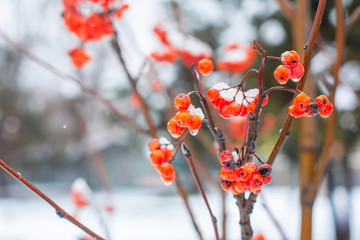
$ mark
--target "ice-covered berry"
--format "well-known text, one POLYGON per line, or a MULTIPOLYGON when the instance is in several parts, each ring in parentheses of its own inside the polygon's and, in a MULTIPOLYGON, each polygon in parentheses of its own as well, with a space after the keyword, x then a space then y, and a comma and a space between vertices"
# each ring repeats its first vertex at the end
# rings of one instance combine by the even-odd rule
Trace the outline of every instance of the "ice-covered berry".
POLYGON ((291 69, 287 66, 283 65, 279 65, 275 70, 274 72, 274 76, 278 83, 283 85, 286 84, 289 79, 291 75, 291 69))
POLYGON ((210 59, 206 58, 202 59, 198 62, 198 70, 202 75, 206 76, 210 74, 213 70, 214 68, 213 63, 210 59))
POLYGON ((291 51, 287 51, 283 53, 282 52, 281 58, 281 62, 285 65, 291 68, 292 68, 298 65, 300 61, 300 57, 298 53, 296 51, 292 50, 291 51))
POLYGON ((191 100, 189 96, 185 94, 182 93, 178 95, 177 96, 174 101, 174 104, 177 109, 181 111, 186 111, 189 107, 191 103, 191 100))
POLYGON ((295 67, 291 68, 291 74, 290 78, 293 82, 297 82, 301 80, 301 79, 304 74, 304 70, 305 72, 304 66, 301 64, 296 65, 295 67))

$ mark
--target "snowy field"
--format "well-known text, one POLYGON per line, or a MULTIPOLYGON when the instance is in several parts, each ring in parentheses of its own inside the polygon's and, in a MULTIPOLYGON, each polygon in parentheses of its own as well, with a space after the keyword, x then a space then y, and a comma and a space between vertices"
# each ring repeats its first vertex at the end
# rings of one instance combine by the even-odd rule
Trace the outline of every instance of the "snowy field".
MULTIPOLYGON (((106 221, 108 221, 112 239, 141 240, 169 240, 197 239, 189 218, 180 198, 171 192, 163 189, 117 189, 114 197, 115 209, 112 215, 106 217, 106 221)), ((57 217, 53 209, 40 199, 34 197, 10 198, 0 198, 0 240, 75 240, 85 236, 79 229, 68 222, 57 217)), ((279 221, 289 239, 297 239, 299 235, 299 224, 300 220, 297 189, 269 187, 262 191, 271 210, 279 221)), ((314 211, 314 230, 313 235, 315 240, 329 240, 334 239, 334 227, 329 200, 321 193, 315 204, 314 211)), ((258 201, 251 219, 255 233, 262 232, 268 240, 282 239, 261 204, 261 197, 258 201)), ((199 195, 190 195, 190 201, 201 230, 206 239, 214 239, 213 231, 209 215, 199 195)), ((238 210, 235 205, 235 200, 229 194, 227 199, 228 213, 228 239, 239 239, 240 232, 238 224, 239 218, 238 210)), ((356 188, 351 193, 352 203, 351 210, 351 222, 352 234, 351 239, 355 240, 360 239, 360 207, 357 203, 360 199, 360 188, 356 188)), ((104 234, 95 211, 89 208, 77 214, 79 218, 85 224, 104 237, 104 234)), ((65 194, 53 198, 65 209, 71 213, 74 209, 70 201, 70 196, 65 194)), ((209 200, 215 214, 220 222, 220 200, 216 194, 209 194, 209 200)), ((98 194, 96 198, 102 198, 98 194)))

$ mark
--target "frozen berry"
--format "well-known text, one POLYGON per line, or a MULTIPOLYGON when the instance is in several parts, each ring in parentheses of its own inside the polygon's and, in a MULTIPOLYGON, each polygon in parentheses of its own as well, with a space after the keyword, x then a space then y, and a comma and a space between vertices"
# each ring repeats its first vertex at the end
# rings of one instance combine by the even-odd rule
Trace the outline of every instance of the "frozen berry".
POLYGON ((183 132, 185 129, 185 127, 181 127, 178 123, 178 121, 174 118, 172 118, 168 121, 167 126, 168 132, 170 133, 172 137, 176 138, 180 137, 183 132))
POLYGON ((200 116, 196 114, 195 114, 191 116, 191 120, 187 127, 190 131, 194 131, 198 130, 201 126, 202 122, 202 120, 200 116))
POLYGON ((290 77, 293 82, 297 82, 301 80, 301 79, 304 74, 304 70, 305 72, 304 66, 301 64, 296 65, 295 67, 291 68, 291 75, 290 77))
POLYGON ((233 181, 235 181, 237 177, 237 171, 235 168, 235 170, 231 172, 227 172, 223 170, 225 169, 221 169, 220 172, 220 176, 222 180, 233 181))
POLYGON ((163 152, 164 151, 159 150, 155 150, 151 152, 150 157, 150 158, 152 165, 156 166, 160 165, 165 158, 165 156, 163 152))
POLYGON ((229 114, 233 115, 234 116, 239 116, 241 111, 241 106, 240 104, 236 102, 231 102, 233 103, 230 103, 227 110, 228 110, 229 114))
POLYGON ((266 176, 270 175, 272 171, 272 166, 268 164, 262 164, 260 167, 259 172, 261 175, 266 176))
POLYGON ((264 185, 265 184, 269 184, 272 180, 272 175, 267 175, 269 176, 263 176, 264 185))
POLYGON ((221 180, 221 186, 225 192, 226 191, 231 190, 231 189, 233 186, 233 182, 231 181, 221 180))
POLYGON ((174 104, 177 109, 181 111, 186 111, 189 107, 191 103, 190 97, 187 95, 182 93, 178 95, 177 96, 174 101, 174 104))
POLYGON ((162 176, 167 177, 172 177, 170 176, 174 175, 175 171, 173 165, 169 163, 165 162, 163 163, 157 167, 157 169, 162 176))
POLYGON ((230 153, 232 152, 228 150, 223 150, 219 155, 219 159, 221 164, 224 160, 230 159, 234 160, 234 157, 232 153, 230 153))
POLYGON ((222 161, 221 165, 222 163, 222 169, 226 172, 232 172, 234 171, 236 166, 236 161, 235 163, 234 159, 228 158, 229 159, 224 159, 226 160, 222 161))
POLYGON ((153 139, 148 143, 148 147, 150 151, 152 151, 160 149, 160 144, 158 140, 159 139, 153 139))
POLYGON ((210 101, 214 101, 218 99, 220 97, 220 93, 217 89, 213 88, 212 88, 208 90, 207 94, 210 101))
POLYGON ((283 85, 286 84, 289 79, 291 75, 291 69, 287 66, 283 65, 279 65, 275 70, 274 72, 274 76, 278 83, 283 85))
POLYGON ((300 57, 298 53, 296 51, 292 50, 293 51, 287 51, 283 53, 282 52, 281 58, 281 62, 285 65, 291 68, 292 68, 298 65, 300 61, 300 57))
POLYGON ((210 59, 206 58, 203 59, 198 62, 198 70, 202 75, 206 76, 210 74, 213 70, 214 68, 213 63, 210 59))
POLYGON ((187 127, 191 121, 192 116, 189 112, 185 111, 181 111, 177 112, 174 118, 175 119, 176 119, 179 126, 183 127, 187 127))

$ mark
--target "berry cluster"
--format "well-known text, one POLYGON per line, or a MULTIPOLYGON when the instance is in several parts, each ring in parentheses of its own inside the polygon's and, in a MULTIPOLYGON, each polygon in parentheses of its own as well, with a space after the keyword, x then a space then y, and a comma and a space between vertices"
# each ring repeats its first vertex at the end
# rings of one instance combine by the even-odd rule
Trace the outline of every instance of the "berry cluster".
POLYGON ((302 92, 296 96, 293 101, 293 103, 288 109, 289 114, 294 117, 297 118, 304 116, 306 117, 310 117, 315 116, 318 112, 323 118, 327 118, 333 110, 333 106, 329 101, 327 97, 323 95, 318 96, 314 101, 306 94, 302 92))
POLYGON ((272 169, 271 165, 267 164, 262 164, 260 168, 254 162, 249 162, 242 166, 238 168, 236 163, 237 153, 233 151, 233 153, 228 150, 225 150, 220 153, 219 157, 222 167, 221 172, 220 170, 221 184, 222 188, 226 191, 230 190, 237 195, 244 192, 249 191, 258 194, 260 193, 264 184, 268 184, 272 181, 271 173, 272 169))
MULTIPOLYGON (((64 9, 62 16, 65 24, 67 28, 70 32, 75 34, 83 43, 90 41, 99 41, 102 37, 113 34, 114 32, 113 26, 110 18, 110 14, 116 18, 121 18, 123 13, 129 6, 128 4, 120 3, 122 5, 118 8, 114 6, 119 2, 115 0, 64 0, 62 1, 64 9), (85 7, 81 6, 84 5, 88 3, 96 4, 98 9, 100 5, 101 12, 92 12, 88 15, 84 15, 81 10, 85 7)), ((74 64, 77 68, 81 68, 85 62, 89 60, 89 58, 84 58, 80 60, 71 56, 74 64)))
POLYGON ((300 62, 300 57, 298 53, 296 51, 292 50, 293 51, 287 51, 281 54, 281 62, 285 65, 280 65, 276 68, 274 72, 274 76, 279 83, 280 84, 286 84, 289 79, 290 79, 294 82, 296 82, 300 81, 304 73, 304 68, 302 64, 300 62))
POLYGON ((175 175, 175 170, 171 162, 174 154, 173 153, 173 145, 168 141, 164 138, 160 138, 160 140, 156 139, 152 139, 148 144, 148 147, 151 152, 150 157, 151 164, 156 167, 156 168, 165 184, 170 184, 174 181, 176 174, 175 175))
POLYGON ((166 24, 158 24, 153 30, 153 31, 158 39, 162 44, 164 48, 160 51, 157 51, 150 54, 150 58, 158 62, 166 62, 173 63, 177 60, 180 60, 185 66, 190 67, 194 64, 196 65, 199 61, 205 58, 212 58, 212 51, 209 45, 190 35, 183 35, 185 34, 177 29, 176 24, 171 22, 172 21, 167 21, 166 24))
MULTIPOLYGON (((248 112, 254 112, 257 103, 258 97, 258 89, 251 89, 246 92, 241 91, 237 91, 236 87, 230 87, 224 83, 218 83, 208 90, 207 94, 209 99, 215 107, 219 109, 219 112, 222 117, 226 119, 232 116, 236 117, 239 116, 246 116, 248 112)), ((266 105, 268 101, 268 95, 263 102, 262 106, 266 105)))
POLYGON ((187 127, 192 135, 197 135, 198 131, 202 124, 202 119, 204 118, 204 114, 200 108, 195 109, 191 102, 190 98, 188 95, 181 93, 175 98, 174 103, 175 107, 179 110, 174 117, 169 120, 167 124, 167 128, 172 137, 177 138, 181 136, 185 129, 187 127))

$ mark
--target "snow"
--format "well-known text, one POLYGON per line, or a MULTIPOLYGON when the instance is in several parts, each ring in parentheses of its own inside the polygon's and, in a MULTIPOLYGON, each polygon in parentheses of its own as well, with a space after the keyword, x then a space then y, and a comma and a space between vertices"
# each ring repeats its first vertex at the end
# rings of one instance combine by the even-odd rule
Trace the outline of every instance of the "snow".
MULTIPOLYGON (((113 201, 115 205, 115 211, 112 216, 107 216, 106 220, 109 224, 112 239, 120 239, 135 240, 140 239, 155 240, 170 239, 175 240, 196 239, 196 235, 182 201, 177 195, 173 195, 174 187, 165 187, 161 189, 117 189, 113 201)), ((55 240, 76 239, 85 235, 68 221, 58 218, 54 210, 41 199, 34 197, 26 198, 0 198, 0 240, 35 240, 50 239, 55 240)), ((300 214, 298 189, 294 188, 266 186, 263 191, 268 206, 280 223, 289 239, 298 239, 299 234, 300 214)), ((313 239, 334 239, 334 225, 332 219, 330 202, 324 193, 320 194, 314 206, 313 239)), ((251 219, 255 233, 262 232, 267 240, 280 239, 280 235, 262 206, 262 198, 258 197, 251 219)), ((206 239, 214 239, 212 226, 210 218, 202 199, 198 194, 192 194, 190 198, 190 202, 201 231, 206 239)), ((235 200, 230 194, 227 196, 228 234, 230 240, 239 239, 240 232, 238 223, 239 219, 238 210, 235 204, 235 200)), ((360 187, 351 190, 352 212, 351 218, 352 228, 351 239, 360 239, 360 230, 356 225, 360 220, 360 211, 360 207, 357 203, 360 199, 360 187)), ((99 234, 104 236, 95 211, 91 209, 86 209, 77 213, 79 220, 99 234)), ((210 204, 220 224, 220 197, 213 192, 208 195, 210 204)), ((53 198, 65 209, 73 213, 73 207, 70 202, 70 195, 64 194, 53 198)), ((98 193, 96 197, 101 198, 98 193)))

